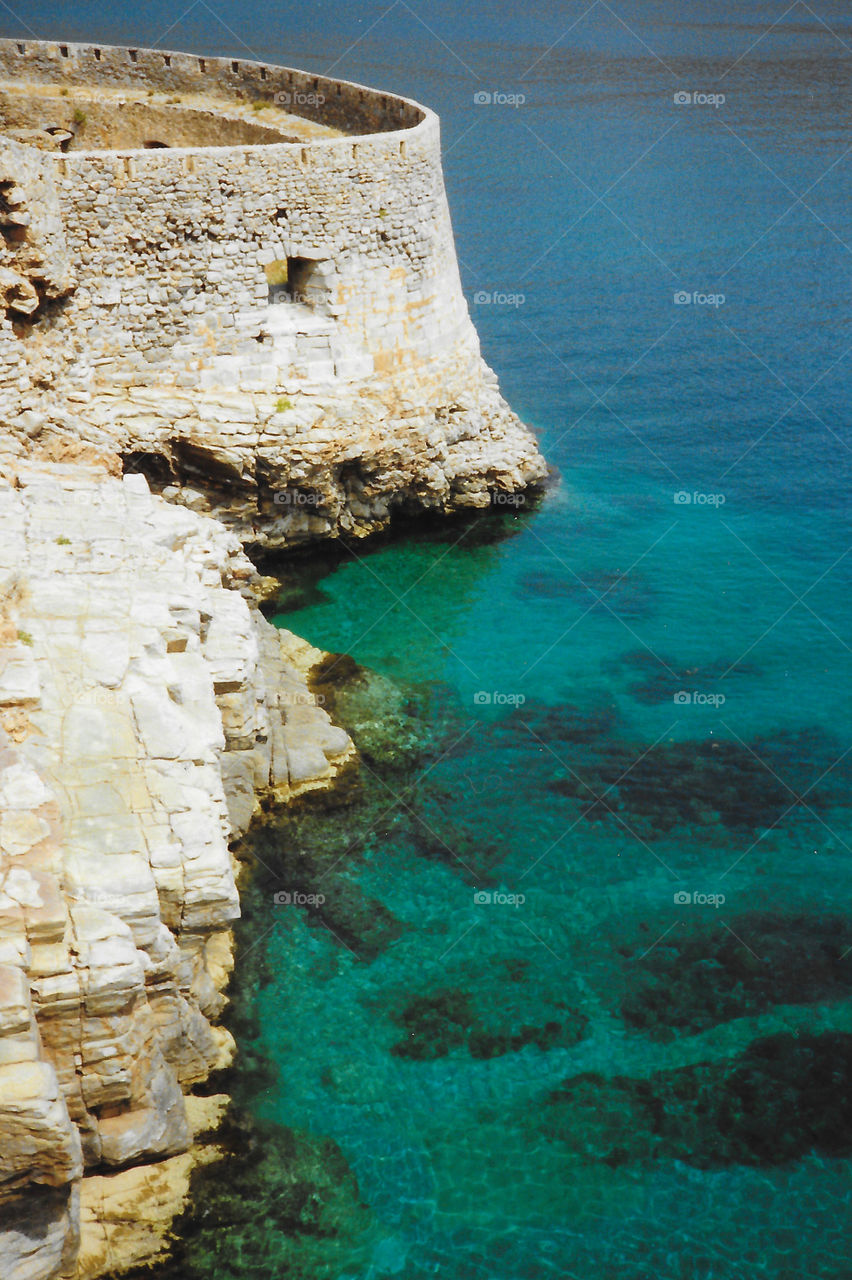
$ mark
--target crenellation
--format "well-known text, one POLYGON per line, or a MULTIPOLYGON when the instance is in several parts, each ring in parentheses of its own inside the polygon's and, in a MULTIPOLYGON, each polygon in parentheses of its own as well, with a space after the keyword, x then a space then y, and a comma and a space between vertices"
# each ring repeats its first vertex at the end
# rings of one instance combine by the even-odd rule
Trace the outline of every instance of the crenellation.
POLYGON ((290 93, 291 101, 286 104, 293 114, 325 123, 348 133, 384 132, 398 126, 415 127, 424 118, 424 108, 394 95, 380 94, 365 86, 262 63, 192 55, 178 52, 68 43, 63 45, 48 42, 0 40, 0 80, 21 80, 42 85, 120 87, 183 94, 202 94, 224 101, 237 99, 274 101, 276 93, 290 93))

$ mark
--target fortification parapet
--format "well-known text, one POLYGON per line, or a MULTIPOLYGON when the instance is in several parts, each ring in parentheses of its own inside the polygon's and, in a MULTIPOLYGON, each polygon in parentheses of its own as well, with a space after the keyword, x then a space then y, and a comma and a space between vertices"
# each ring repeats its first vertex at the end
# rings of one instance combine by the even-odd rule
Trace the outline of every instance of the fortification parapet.
MULTIPOLYGON (((512 488, 544 471, 534 444, 500 397, 483 361, 461 286, 441 165, 439 119, 413 101, 347 82, 258 63, 142 49, 0 40, 0 157, 24 197, 38 172, 39 201, 58 209, 70 268, 63 290, 31 277, 28 310, 17 306, 13 290, 0 317, 0 390, 9 402, 31 393, 73 404, 97 443, 144 461, 159 458, 172 478, 182 479, 181 457, 203 458, 230 483, 255 493, 280 483, 296 430, 274 407, 323 396, 326 422, 360 420, 374 447, 417 422, 418 440, 405 448, 409 461, 428 443, 439 462, 426 470, 438 491, 415 502, 445 506, 485 503, 490 487, 512 488), (461 478, 446 478, 445 454, 465 438, 494 430, 514 437, 511 464, 466 446, 461 478), (179 395, 194 396, 193 413, 180 408, 179 395)), ((36 226, 6 207, 0 182, 0 222, 8 247, 29 240, 36 226)), ((339 513, 331 513, 322 529, 336 531, 339 513)), ((381 503, 366 522, 387 520, 381 503)), ((346 438, 349 425, 324 443, 346 438)))

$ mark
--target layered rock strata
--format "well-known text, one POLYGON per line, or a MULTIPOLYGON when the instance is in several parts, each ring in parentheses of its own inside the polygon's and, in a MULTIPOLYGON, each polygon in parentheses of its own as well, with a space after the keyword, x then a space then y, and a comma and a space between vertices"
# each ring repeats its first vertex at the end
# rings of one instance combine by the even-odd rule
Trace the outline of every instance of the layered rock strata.
POLYGON ((330 782, 353 748, 307 691, 305 648, 263 623, 251 590, 256 576, 240 545, 287 547, 326 537, 370 535, 401 513, 452 512, 498 503, 543 480, 546 468, 533 437, 509 408, 481 354, 460 281, 444 184, 437 116, 415 102, 366 87, 267 64, 134 48, 0 40, 0 266, 0 1275, 5 1280, 89 1279, 157 1256, 171 1213, 187 1189, 194 1133, 210 1119, 188 1092, 233 1051, 217 1022, 232 961, 229 926, 239 909, 231 842, 245 830, 264 792, 286 797, 330 782))
POLYGON ((143 476, 115 478, 96 464, 27 464, 0 486, 0 1221, 0 1273, 8 1280, 96 1274, 110 1254, 98 1203, 112 1203, 112 1219, 133 1216, 121 1196, 163 1195, 169 1176, 110 1173, 185 1153, 192 1135, 184 1094, 233 1052, 229 1036, 215 1025, 232 962, 229 926, 239 910, 231 841, 246 829, 264 791, 286 797, 328 781, 352 750, 347 734, 333 726, 288 658, 283 638, 259 616, 250 588, 255 574, 235 538, 214 521, 152 497, 143 476), (90 1230, 80 1249, 80 1222, 90 1230))

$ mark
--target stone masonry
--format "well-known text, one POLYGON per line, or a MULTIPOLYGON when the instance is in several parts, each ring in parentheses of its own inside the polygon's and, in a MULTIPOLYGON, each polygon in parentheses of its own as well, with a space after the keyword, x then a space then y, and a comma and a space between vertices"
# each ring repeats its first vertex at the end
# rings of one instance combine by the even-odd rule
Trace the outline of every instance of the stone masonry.
POLYGON ((258 575, 242 549, 374 533, 400 514, 470 510, 542 482, 547 471, 533 436, 513 414, 484 362, 461 288, 442 173, 438 118, 401 97, 283 67, 155 50, 0 40, 0 1278, 10 1280, 91 1280, 155 1260, 203 1151, 192 1143, 228 1101, 192 1093, 234 1049, 218 1022, 232 961, 230 925, 239 911, 234 845, 266 797, 281 800, 332 782, 354 748, 308 692, 307 673, 320 654, 265 622, 257 609, 258 575))
POLYGON ((28 224, 7 227, 9 245, 41 239, 59 285, 35 286, 39 306, 22 315, 10 297, 0 323, 0 396, 10 421, 41 412, 40 431, 70 431, 117 451, 159 483, 194 484, 200 475, 217 486, 221 514, 249 502, 256 509, 257 540, 286 545, 309 536, 368 533, 387 524, 394 512, 486 506, 493 492, 514 491, 541 481, 546 470, 533 438, 508 408, 482 359, 460 283, 442 172, 438 119, 418 104, 359 86, 258 64, 148 51, 0 41, 0 127, 18 142, 0 143, 1 163, 34 216, 28 224), (209 117, 218 115, 247 141, 209 146, 209 117), (310 530, 299 512, 275 499, 292 488, 309 493, 310 530), (62 235, 45 236, 35 210, 59 209, 62 235), (63 418, 69 403, 76 412, 72 429, 63 418), (135 110, 139 124, 123 123, 135 110))

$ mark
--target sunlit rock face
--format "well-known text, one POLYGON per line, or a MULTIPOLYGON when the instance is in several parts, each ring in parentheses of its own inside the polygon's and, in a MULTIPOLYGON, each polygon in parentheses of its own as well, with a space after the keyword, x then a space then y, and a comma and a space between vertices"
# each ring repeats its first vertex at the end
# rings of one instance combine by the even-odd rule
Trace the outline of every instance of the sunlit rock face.
POLYGON ((354 750, 306 684, 317 654, 263 622, 252 587, 258 578, 241 547, 290 547, 326 537, 370 535, 401 515, 474 509, 543 482, 546 469, 533 436, 509 409, 484 361, 462 292, 442 172, 438 118, 417 103, 360 86, 263 64, 145 50, 0 40, 0 1274, 6 1280, 86 1279, 152 1260, 186 1189, 201 1118, 190 1090, 233 1053, 230 1038, 217 1024, 232 963, 230 926, 240 910, 232 843, 246 831, 263 796, 282 800, 329 785, 354 750))
MULTIPOLYGON (((328 781, 352 749, 346 733, 334 727, 288 659, 279 634, 260 617, 249 585, 255 574, 234 537, 213 521, 151 496, 143 476, 118 477, 81 463, 20 466, 14 486, 0 482, 0 1191, 0 1273, 18 1278, 51 1277, 75 1255, 80 1178, 97 1167, 99 1174, 184 1153, 192 1137, 183 1094, 233 1051, 229 1036, 215 1025, 232 961, 229 926, 240 910, 230 840, 245 831, 263 793, 286 797, 328 781)), ((163 1187, 157 1188, 160 1217, 167 1226, 163 1187)))
POLYGON ((0 390, 14 414, 45 414, 37 429, 112 448, 158 484, 205 491, 187 496, 234 523, 245 540, 280 547, 341 533, 365 535, 385 527, 397 512, 464 510, 542 482, 546 470, 534 438, 509 408, 484 360, 462 291, 442 171, 439 119, 419 104, 360 86, 278 67, 141 50, 0 40, 0 131, 11 137, 6 164, 39 175, 40 205, 51 213, 39 237, 53 269, 43 286, 24 272, 0 279, 9 317, 0 330, 0 390), (40 299, 61 296, 63 304, 45 308, 40 299))

